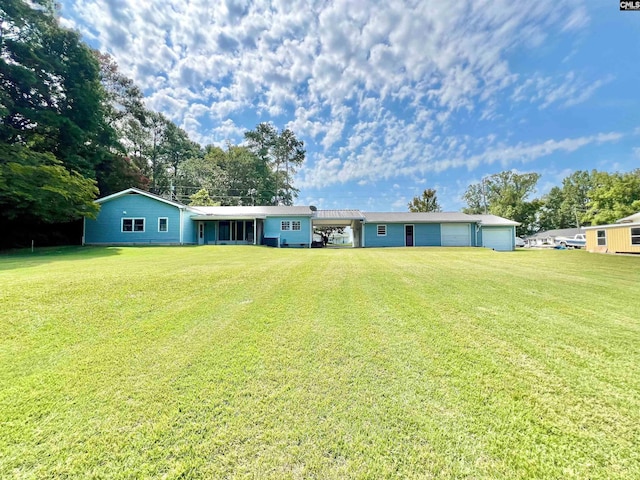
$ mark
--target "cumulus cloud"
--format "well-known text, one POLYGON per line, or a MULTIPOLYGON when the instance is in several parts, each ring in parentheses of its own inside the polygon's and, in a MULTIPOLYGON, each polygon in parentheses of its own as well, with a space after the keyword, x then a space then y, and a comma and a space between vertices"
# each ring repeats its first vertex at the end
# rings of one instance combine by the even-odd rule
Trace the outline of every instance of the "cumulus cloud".
POLYGON ((388 0, 363 3, 350 0, 227 0, 212 3, 206 0, 149 2, 134 0, 69 0, 62 12, 66 23, 79 29, 92 44, 114 56, 124 74, 131 76, 146 92, 148 105, 167 114, 199 142, 220 144, 226 140, 241 141, 243 132, 261 121, 278 118, 307 141, 310 162, 300 173, 301 186, 321 186, 329 183, 387 178, 397 175, 418 175, 459 167, 474 168, 480 164, 519 162, 536 158, 556 149, 567 150, 598 141, 594 136, 532 144, 498 145, 495 137, 481 137, 478 145, 451 130, 455 122, 473 113, 479 122, 499 118, 503 100, 534 103, 543 109, 555 107, 569 108, 584 102, 612 78, 585 79, 572 70, 557 76, 537 72, 525 77, 513 69, 509 57, 516 49, 537 48, 551 32, 566 36, 589 25, 588 13, 570 0, 444 2, 440 0, 405 1, 388 0), (484 153, 472 155, 480 147, 484 153))

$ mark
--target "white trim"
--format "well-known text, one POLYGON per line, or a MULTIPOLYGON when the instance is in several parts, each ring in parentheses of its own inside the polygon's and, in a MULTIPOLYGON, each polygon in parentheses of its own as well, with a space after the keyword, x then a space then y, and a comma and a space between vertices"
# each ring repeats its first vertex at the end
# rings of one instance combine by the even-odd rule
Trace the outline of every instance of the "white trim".
POLYGON ((403 228, 404 234, 404 239, 405 247, 407 247, 410 245, 407 245, 407 240, 406 227, 410 226, 413 228, 412 243, 411 247, 415 247, 416 246, 415 237, 415 233, 416 229, 415 228, 415 224, 404 224, 404 230, 403 228))
POLYGON ((608 241, 607 232, 606 228, 601 228, 596 230, 596 245, 597 247, 604 246, 608 246, 608 241), (598 236, 598 231, 600 231, 604 232, 604 237, 599 237, 598 236), (599 240, 600 238, 604 238, 605 243, 601 245, 599 242, 599 240))
POLYGON ((291 220, 291 231, 301 231, 301 220, 291 220), (294 228, 294 223, 297 222, 299 228, 294 228))
POLYGON ((158 201, 183 209, 187 208, 187 206, 173 201, 169 200, 163 198, 145 191, 133 187, 98 199, 94 202, 99 204, 118 198, 127 194, 134 193, 139 194, 158 201))
POLYGON ((387 235, 387 224, 376 224, 376 228, 377 236, 380 237, 386 237, 387 235), (384 233, 381 234, 380 231, 380 227, 384 227, 384 233))
MULTIPOLYGON (((493 249, 497 251, 513 251, 515 248, 515 234, 514 227, 508 226, 501 226, 497 227, 483 228, 482 231, 482 248, 489 248, 493 249), (487 245, 487 234, 493 233, 498 235, 503 234, 501 235, 508 234, 509 238, 509 242, 510 250, 496 250, 496 246, 487 245)), ((499 237, 498 240, 502 240, 499 237)))
POLYGON ((183 234, 184 214, 184 210, 180 209, 180 214, 179 223, 180 221, 179 230, 179 240, 180 246, 184 244, 183 238, 183 234))
POLYGON ((366 221, 362 221, 364 222, 361 222, 361 244, 362 248, 365 248, 366 246, 365 240, 366 234, 366 225, 367 225, 366 221))
POLYGON ((581 227, 585 230, 594 230, 606 228, 617 228, 636 227, 640 227, 640 222, 636 222, 634 223, 630 223, 612 224, 593 226, 585 227, 581 227))
POLYGON ((206 234, 205 227, 205 222, 201 221, 197 221, 197 245, 204 245, 205 243, 205 232, 206 234))
MULTIPOLYGON (((447 247, 451 246, 456 247, 461 246, 468 247, 472 245, 472 240, 471 223, 460 222, 452 223, 444 223, 440 224, 440 231, 441 237, 440 242, 441 246, 445 246, 447 247), (445 237, 445 233, 446 227, 450 227, 452 226, 466 226, 466 241, 465 245, 445 245, 444 239, 445 237)), ((450 235, 446 235, 447 237, 450 235)))
POLYGON ((158 232, 161 233, 168 233, 169 231, 169 218, 167 217, 158 217, 158 232), (166 230, 161 230, 160 227, 160 221, 162 220, 166 220, 166 230))
POLYGON ((281 231, 292 231, 291 228, 291 220, 281 220, 281 231), (288 228, 284 228, 286 223, 287 227, 288 228))
POLYGON ((640 233, 634 235, 632 231, 633 229, 637 229, 640 230, 640 227, 632 227, 629 229, 630 237, 630 245, 632 246, 636 245, 636 246, 640 245, 640 244, 634 244, 633 241, 634 237, 638 237, 636 238, 640 239, 640 233))
POLYGON ((146 217, 121 217, 121 233, 145 233, 146 231, 146 217), (132 222, 132 229, 133 230, 129 231, 124 230, 124 220, 131 220, 132 222), (143 220, 143 229, 141 230, 135 230, 135 221, 137 220, 143 220))

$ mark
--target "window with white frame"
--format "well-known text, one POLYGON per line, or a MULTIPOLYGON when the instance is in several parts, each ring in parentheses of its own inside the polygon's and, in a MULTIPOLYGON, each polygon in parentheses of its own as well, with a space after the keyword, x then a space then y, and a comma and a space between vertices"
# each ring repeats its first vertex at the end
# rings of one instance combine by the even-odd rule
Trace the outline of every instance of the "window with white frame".
POLYGON ((291 230, 291 222, 289 221, 281 221, 281 229, 282 231, 286 231, 291 230))
POLYGON ((387 234, 387 225, 377 225, 377 235, 380 236, 386 236, 387 234))
POLYGON ((597 230, 597 245, 600 246, 605 246, 607 245, 606 236, 606 230, 597 230))
POLYGON ((145 218, 122 218, 122 225, 121 232, 145 232, 145 218))
POLYGON ((631 228, 631 244, 634 245, 640 245, 640 228, 636 227, 637 228, 631 228))
POLYGON ((293 220, 291 223, 292 230, 296 231, 300 231, 301 229, 301 221, 297 220, 293 220))
POLYGON ((158 232, 168 232, 168 218, 166 217, 159 217, 158 220, 158 232))

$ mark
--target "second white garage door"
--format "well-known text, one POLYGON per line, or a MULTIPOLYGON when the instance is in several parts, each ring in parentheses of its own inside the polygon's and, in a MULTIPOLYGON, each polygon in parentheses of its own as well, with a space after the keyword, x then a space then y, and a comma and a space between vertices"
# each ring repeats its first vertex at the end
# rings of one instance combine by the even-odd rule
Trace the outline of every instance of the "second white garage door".
POLYGON ((509 251, 513 250, 514 234, 512 228, 493 228, 489 229, 483 229, 482 234, 483 246, 489 248, 499 251, 509 251))
POLYGON ((471 224, 441 224, 441 242, 442 246, 471 246, 471 224))

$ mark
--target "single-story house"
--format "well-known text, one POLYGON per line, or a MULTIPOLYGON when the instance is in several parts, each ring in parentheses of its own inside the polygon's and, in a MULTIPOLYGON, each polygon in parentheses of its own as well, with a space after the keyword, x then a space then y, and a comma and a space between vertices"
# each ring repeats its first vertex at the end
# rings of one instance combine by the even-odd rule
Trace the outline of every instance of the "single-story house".
POLYGON ((590 252, 611 253, 631 253, 640 254, 640 212, 620 219, 614 224, 585 227, 586 233, 586 250, 590 252))
POLYGON ((536 232, 538 233, 526 237, 525 240, 526 245, 533 247, 553 247, 556 245, 555 240, 558 237, 574 237, 578 234, 585 234, 585 228, 567 228, 565 229, 558 229, 536 232))
POLYGON ((83 244, 92 245, 187 245, 224 245, 228 244, 267 245, 278 247, 312 247, 314 227, 323 225, 350 227, 355 247, 469 246, 485 247, 505 251, 514 250, 516 222, 492 215, 471 215, 455 212, 414 213, 408 212, 362 212, 358 210, 319 210, 311 206, 189 206, 134 188, 129 189, 95 200, 102 207, 96 219, 84 219, 83 244))

